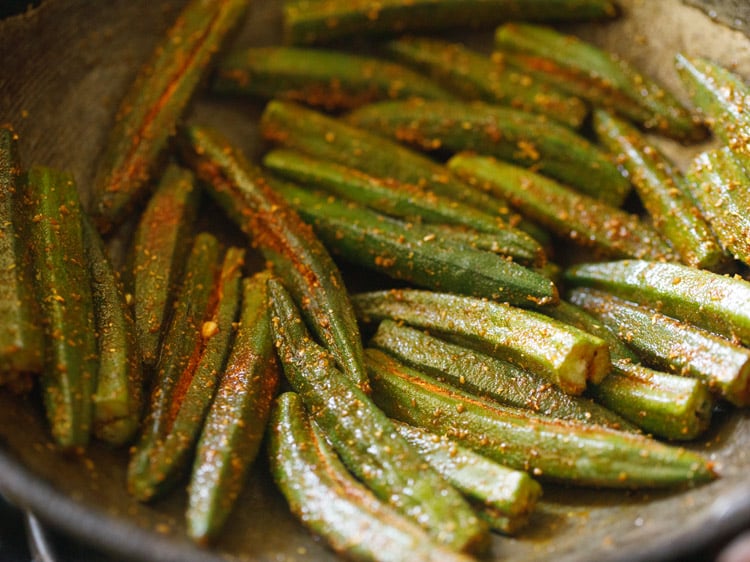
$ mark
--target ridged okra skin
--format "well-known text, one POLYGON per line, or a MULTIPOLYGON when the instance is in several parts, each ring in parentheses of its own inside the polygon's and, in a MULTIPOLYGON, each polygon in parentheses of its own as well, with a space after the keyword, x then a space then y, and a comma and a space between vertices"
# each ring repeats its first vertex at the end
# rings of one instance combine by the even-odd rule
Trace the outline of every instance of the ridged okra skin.
POLYGON ((587 310, 621 338, 649 364, 663 370, 697 378, 705 382, 713 391, 740 407, 748 405, 750 398, 749 378, 750 374, 750 349, 737 345, 724 338, 662 314, 652 308, 636 305, 629 301, 614 296, 609 293, 589 288, 573 289, 570 296, 571 302, 587 310))
POLYGON ((618 14, 616 3, 609 0, 385 0, 375 5, 367 0, 287 0, 284 4, 284 22, 283 35, 285 43, 298 44, 324 43, 352 36, 378 36, 417 31, 421 32, 454 29, 459 27, 486 28, 507 20, 566 21, 610 19, 618 14))
POLYGON ((260 127, 261 135, 272 144, 301 151, 311 156, 354 168, 373 176, 421 187, 426 194, 432 193, 466 203, 491 214, 502 214, 507 208, 507 204, 464 183, 443 166, 425 156, 378 135, 352 126, 340 119, 336 119, 294 103, 275 100, 267 104, 261 118, 260 127))
POLYGON ((750 176, 737 155, 730 147, 725 147, 701 153, 692 161, 686 173, 688 188, 703 214, 718 238, 720 243, 729 255, 750 265, 750 216, 747 211, 750 207, 750 190, 746 189, 750 181, 750 176))
POLYGON ((415 99, 415 100, 378 102, 358 109, 347 115, 346 120, 357 127, 375 132, 421 150, 454 153, 466 151, 498 158, 533 170, 538 173, 555 179, 581 192, 617 207, 623 203, 631 188, 629 181, 622 175, 608 154, 575 132, 544 117, 501 106, 475 103, 415 99))
POLYGON ((222 94, 247 95, 264 99, 282 99, 320 108, 328 111, 350 109, 384 99, 404 99, 414 97, 429 99, 453 99, 454 96, 427 77, 413 71, 408 67, 383 59, 335 50, 275 46, 271 47, 254 47, 235 50, 223 57, 217 66, 212 86, 213 91, 222 94))
POLYGON ((566 301, 562 301, 556 306, 545 309, 546 314, 602 338, 608 345, 612 362, 612 371, 599 383, 588 387, 587 391, 596 401, 633 423, 647 433, 662 438, 673 440, 692 440, 706 431, 710 425, 715 400, 704 383, 699 380, 656 371, 641 365, 637 354, 602 323, 583 309, 566 301))
POLYGON ((501 300, 522 306, 532 304, 543 305, 558 300, 557 289, 553 282, 532 270, 502 256, 474 248, 435 231, 427 225, 411 224, 388 217, 356 204, 330 198, 289 184, 275 183, 274 187, 314 229, 317 235, 331 252, 349 261, 384 273, 392 278, 406 280, 422 287, 501 300))
POLYGON ((373 396, 379 406, 391 417, 448 437, 501 464, 528 472, 538 478, 584 486, 622 488, 653 488, 696 484, 709 481, 715 477, 711 464, 699 455, 684 449, 670 446, 641 435, 539 416, 467 395, 458 390, 429 379, 377 350, 367 349, 365 355, 373 387, 373 396))
POLYGON ((280 369, 273 348, 268 297, 266 286, 270 273, 263 271, 243 281, 242 311, 226 366, 223 371, 197 444, 188 491, 189 501, 186 517, 189 536, 198 543, 207 544, 217 537, 231 512, 243 487, 250 467, 258 454, 270 413, 271 405, 279 385, 280 369))
POLYGON ((631 257, 649 259, 672 259, 674 252, 655 230, 638 216, 572 190, 550 179, 525 169, 488 157, 479 156, 468 153, 462 153, 453 157, 448 164, 451 169, 477 185, 484 186, 506 199, 525 216, 545 227, 560 237, 569 239, 576 244, 592 249, 606 258, 631 257))
POLYGON ((0 126, 0 319, 0 369, 0 381, 9 380, 21 373, 40 373, 43 368, 43 335, 39 319, 38 304, 34 296, 31 265, 28 253, 23 250, 23 242, 25 226, 30 216, 23 211, 21 199, 26 182, 17 153, 17 135, 9 125, 0 126))
POLYGON ((643 260, 622 260, 609 262, 580 264, 569 268, 564 274, 565 280, 571 286, 586 286, 607 291, 615 295, 643 305, 658 308, 662 313, 736 340, 745 345, 750 345, 750 283, 740 278, 727 276, 678 264, 643 260))
POLYGON ((485 299, 413 289, 399 289, 356 294, 351 298, 361 320, 368 322, 390 319, 445 335, 461 344, 509 361, 546 378, 569 394, 581 394, 585 389, 588 381, 598 382, 610 371, 610 361, 608 349, 604 341, 583 331, 552 319, 540 313, 485 299))
POLYGON ((83 238, 91 284, 97 340, 98 362, 96 388, 92 398, 94 406, 93 417, 93 433, 99 439, 116 447, 132 442, 138 430, 143 404, 143 375, 140 352, 136 338, 135 323, 120 280, 106 252, 103 241, 88 217, 83 217, 83 238))
POLYGON ((274 480, 288 502, 291 511, 310 531, 324 538, 334 551, 352 560, 396 562, 411 560, 423 560, 427 562, 468 562, 470 558, 439 546, 420 528, 377 498, 347 471, 318 429, 312 424, 299 396, 291 391, 277 397, 272 410, 267 432, 268 456, 274 480))
POLYGON ((317 336, 324 341, 346 374, 366 391, 369 386, 363 365, 361 336, 341 274, 331 257, 312 229, 269 185, 261 170, 248 162, 240 152, 219 135, 205 128, 193 126, 182 131, 183 154, 209 188, 209 193, 271 263, 276 273, 284 279, 317 336))
POLYGON ((598 109, 594 114, 594 127, 600 140, 617 159, 626 171, 642 203, 651 217, 654 226, 672 246, 685 264, 698 268, 717 269, 726 264, 726 256, 708 224, 696 207, 683 175, 670 161, 667 156, 654 145, 636 128, 625 121, 598 109))
POLYGON ((699 110, 713 132, 725 146, 729 147, 747 169, 750 164, 750 118, 747 113, 748 95, 750 95, 750 89, 741 77, 705 58, 699 57, 691 57, 678 53, 675 58, 675 67, 692 101, 699 110))
POLYGON ((249 3, 249 0, 191 0, 182 10, 162 41, 141 69, 120 104, 96 173, 93 188, 93 214, 100 230, 107 230, 124 219, 144 195, 148 188, 148 182, 158 165, 158 160, 199 83, 213 58, 227 36, 241 20, 249 3))
POLYGON ((387 319, 381 322, 368 344, 391 355, 408 366, 471 394, 491 399, 516 408, 528 409, 541 415, 602 425, 625 430, 636 428, 624 419, 589 399, 569 395, 543 377, 501 359, 452 343, 411 327, 387 319))
POLYGON ((311 339, 299 313, 287 291, 278 280, 270 280, 269 293, 273 311, 272 322, 277 353, 290 386, 299 394, 311 418, 321 429, 348 469, 382 500, 420 524, 437 541, 454 549, 470 551, 484 549, 488 537, 485 527, 458 492, 436 473, 427 467, 419 455, 398 433, 384 413, 355 385, 337 369, 330 354, 311 339))
POLYGON ((509 106, 519 110, 544 115, 571 128, 580 127, 588 113, 588 108, 580 99, 557 90, 545 83, 537 81, 523 71, 507 66, 498 57, 493 58, 472 50, 459 43, 427 37, 403 37, 386 43, 386 52, 398 60, 430 76, 448 90, 467 100, 479 100, 489 103, 509 106))
POLYGON ((704 139, 707 132, 698 119, 670 92, 640 72, 627 61, 588 42, 545 26, 515 22, 501 25, 495 32, 495 44, 501 53, 508 53, 503 58, 508 63, 522 69, 540 80, 547 80, 557 88, 587 100, 594 106, 602 107, 635 122, 644 129, 671 137, 684 142, 691 142, 704 139))
POLYGON ((157 361, 161 336, 168 321, 168 312, 184 266, 184 262, 189 249, 200 199, 200 193, 192 173, 175 165, 170 165, 166 169, 157 187, 142 214, 134 234, 130 259, 132 264, 128 278, 129 289, 132 293, 136 332, 144 365, 153 366, 157 361))
POLYGON ((92 428, 93 410, 93 397, 97 380, 97 347, 93 299, 84 242, 81 206, 76 185, 71 174, 35 165, 28 172, 28 184, 23 197, 22 212, 29 218, 28 239, 34 267, 36 300, 40 303, 45 340, 43 373, 41 381, 46 414, 54 440, 62 449, 77 449, 88 445, 92 428))

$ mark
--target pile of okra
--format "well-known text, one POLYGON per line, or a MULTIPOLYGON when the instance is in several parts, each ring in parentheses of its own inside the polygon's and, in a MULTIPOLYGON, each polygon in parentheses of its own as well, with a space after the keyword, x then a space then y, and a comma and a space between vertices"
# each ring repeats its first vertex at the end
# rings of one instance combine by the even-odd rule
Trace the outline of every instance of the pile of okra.
POLYGON ((125 487, 140 502, 187 489, 186 529, 199 544, 216 541, 258 455, 266 455, 274 482, 301 523, 343 556, 358 559, 460 560, 487 547, 491 532, 512 535, 524 527, 546 483, 604 488, 677 488, 704 485, 718 476, 711 462, 681 445, 701 437, 718 406, 750 404, 750 110, 750 90, 740 76, 705 59, 675 53, 675 65, 691 108, 625 60, 556 28, 557 22, 606 20, 621 16, 610 0, 285 0, 283 46, 242 48, 225 39, 247 16, 245 0, 190 0, 125 95, 99 159, 91 205, 82 206, 74 177, 62 170, 17 161, 18 139, 11 126, 0 127, 0 377, 9 392, 40 388, 51 438, 62 452, 84 454, 91 440, 131 449, 125 487), (266 151, 253 161, 212 127, 188 120, 195 91, 217 98, 243 96, 265 104, 259 127, 266 151), (246 237, 246 244, 232 245, 212 230, 197 230, 208 197, 246 237), (714 137, 712 145, 681 170, 657 147, 659 135, 687 144, 714 137), (474 50, 443 35, 443 30, 494 27, 492 53, 474 50), (129 221, 135 224, 123 266, 114 267, 107 242, 129 221), (339 267, 372 272, 380 290, 351 293, 339 267))

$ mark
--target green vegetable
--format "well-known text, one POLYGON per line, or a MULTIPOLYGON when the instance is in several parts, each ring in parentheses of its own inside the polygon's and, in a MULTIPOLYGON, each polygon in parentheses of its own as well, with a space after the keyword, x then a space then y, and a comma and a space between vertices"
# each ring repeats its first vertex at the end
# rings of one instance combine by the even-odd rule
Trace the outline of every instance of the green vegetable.
POLYGON ((527 471, 535 477, 583 486, 622 488, 644 488, 674 486, 707 482, 715 477, 711 463, 694 453, 681 448, 668 446, 641 435, 535 415, 526 410, 518 410, 474 397, 425 377, 419 373, 400 364, 382 352, 368 349, 365 354, 373 388, 373 396, 379 406, 391 417, 448 437, 499 463, 515 469, 527 471))
POLYGON ((291 386, 300 396, 312 420, 319 425, 348 469, 381 499, 416 521, 438 541, 458 550, 474 550, 485 546, 487 538, 486 529, 457 491, 425 465, 420 456, 397 433, 391 422, 364 393, 337 369, 329 353, 311 339, 293 302, 279 281, 271 280, 268 284, 273 313, 272 319, 277 351, 287 379, 291 386))
POLYGON ((598 382, 609 372, 610 364, 608 348, 602 340, 578 329, 552 319, 542 314, 501 303, 477 298, 409 289, 378 291, 354 295, 352 301, 360 318, 367 322, 389 319, 402 322, 457 339, 463 344, 496 357, 504 359, 544 377, 570 394, 580 394, 586 387, 587 381, 598 382))

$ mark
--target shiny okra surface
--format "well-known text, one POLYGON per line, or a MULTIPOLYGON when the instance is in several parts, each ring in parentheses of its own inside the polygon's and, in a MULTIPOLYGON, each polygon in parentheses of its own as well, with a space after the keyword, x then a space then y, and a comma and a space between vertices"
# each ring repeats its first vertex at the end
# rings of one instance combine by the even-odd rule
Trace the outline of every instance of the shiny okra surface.
MULTIPOLYGON (((679 57, 680 73, 724 148, 700 155, 687 175, 641 139, 638 127, 689 141, 706 133, 700 119, 648 81, 651 100, 632 101, 638 72, 591 47, 576 44, 555 52, 566 39, 544 29, 509 24, 495 34, 500 53, 475 53, 459 44, 399 35, 427 4, 394 0, 364 19, 358 2, 318 4, 341 19, 326 32, 389 35, 387 40, 374 39, 366 59, 341 42, 323 49, 301 47, 216 54, 216 79, 202 92, 219 102, 228 91, 268 100, 258 124, 266 152, 260 158, 184 110, 206 62, 200 55, 169 75, 166 87, 186 88, 172 101, 151 96, 166 84, 139 77, 117 128, 136 146, 115 156, 131 158, 132 186, 100 187, 92 216, 105 233, 126 217, 138 223, 122 273, 113 271, 65 173, 16 164, 11 129, 0 140, 0 220, 2 270, 0 307, 15 321, 0 333, 0 383, 38 372, 53 438, 62 450, 81 450, 92 440, 132 447, 127 485, 139 502, 175 493, 189 481, 187 533, 200 544, 220 542, 249 468, 263 453, 295 517, 345 557, 363 559, 404 559, 398 543, 425 559, 454 560, 485 549, 492 531, 521 536, 548 485, 676 489, 707 484, 720 475, 708 459, 676 443, 695 441, 709 429, 716 404, 747 405, 750 368, 750 305, 742 189, 749 184, 741 142, 743 81, 703 61, 679 57), (208 196, 244 238, 203 216, 208 196), (492 69, 522 87, 502 93, 494 74, 483 84, 475 69, 492 69), (179 129, 171 147, 147 133, 153 127, 170 131, 179 129), (18 233, 34 233, 30 258, 18 251, 18 233), (352 517, 340 517, 321 497, 331 497, 352 517), (364 278, 379 291, 354 293, 364 278), (464 67, 441 73, 441 59, 464 67), (582 72, 595 73, 583 95, 582 72), (594 131, 580 124, 594 110, 594 131), (36 293, 41 311, 23 295, 36 293), (741 91, 730 98, 722 87, 741 91)), ((436 26, 483 20, 487 3, 532 20, 570 16, 573 3, 582 17, 613 17, 611 2, 439 2, 429 6, 436 26)), ((240 23, 243 2, 219 2, 213 27, 202 27, 196 14, 180 16, 206 34, 209 59, 225 31, 240 23)), ((290 38, 309 16, 314 3, 289 1, 285 10, 290 38)), ((298 36, 301 43, 326 41, 325 26, 298 36)), ((98 176, 116 175, 110 151, 98 176)))

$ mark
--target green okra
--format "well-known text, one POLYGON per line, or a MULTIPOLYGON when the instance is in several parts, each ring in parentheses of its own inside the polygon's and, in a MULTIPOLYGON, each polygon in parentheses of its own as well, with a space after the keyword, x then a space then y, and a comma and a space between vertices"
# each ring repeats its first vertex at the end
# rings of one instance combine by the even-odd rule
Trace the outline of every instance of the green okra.
POLYGON ((268 284, 273 313, 272 322, 277 352, 288 382, 300 396, 312 420, 319 425, 348 469, 382 500, 419 523, 436 540, 457 550, 475 550, 486 546, 487 535, 485 526, 479 521, 461 495, 435 472, 427 467, 419 455, 397 432, 392 423, 363 392, 337 369, 329 352, 312 340, 291 298, 280 282, 272 279, 268 284))
POLYGON ((552 319, 540 313, 489 300, 457 295, 412 289, 377 291, 353 295, 352 300, 358 315, 365 322, 391 319, 446 336, 472 348, 514 363, 544 377, 570 394, 581 394, 589 381, 598 382, 610 371, 610 361, 608 349, 604 341, 576 328, 552 319))
POLYGON ((543 26, 515 22, 502 25, 495 31, 495 46, 502 51, 500 55, 507 64, 515 66, 534 77, 549 82, 561 90, 577 96, 598 107, 603 107, 637 123, 641 127, 685 142, 703 140, 707 132, 698 119, 671 93, 642 73, 626 60, 577 37, 543 26))
POLYGON ((750 176, 730 147, 723 147, 716 150, 709 150, 698 155, 691 163, 686 174, 686 179, 689 190, 722 246, 730 255, 746 264, 750 264, 750 216, 747 211, 750 207, 750 194, 746 186, 750 183, 750 176))
POLYGON ((668 157, 654 145, 634 126, 602 110, 596 110, 594 114, 594 127, 600 140, 618 160, 626 171, 655 228, 673 247, 683 263, 694 267, 716 269, 726 261, 726 256, 706 221, 697 210, 681 173, 670 161, 668 157))
POLYGON ((212 86, 213 91, 224 94, 242 94, 268 99, 283 99, 321 108, 329 111, 352 108, 383 99, 401 99, 415 97, 430 99, 453 99, 454 96, 427 77, 399 64, 379 58, 333 50, 275 46, 243 48, 230 52, 218 64, 212 86))
POLYGON ((544 117, 523 112, 510 108, 486 104, 414 99, 416 100, 378 102, 353 111, 346 118, 348 122, 358 127, 379 133, 413 147, 428 151, 438 150, 453 153, 468 151, 512 162, 559 181, 581 192, 616 206, 621 205, 631 189, 630 183, 620 172, 609 155, 570 129, 550 121, 544 117))
POLYGON ((216 538, 234 506, 247 477, 248 470, 258 454, 270 413, 271 405, 279 385, 280 371, 274 352, 270 321, 270 313, 266 283, 270 273, 263 271, 243 281, 242 310, 236 335, 197 445, 188 492, 188 507, 186 515, 188 535, 198 543, 205 544, 216 538))
POLYGON ((127 444, 135 437, 139 426, 143 403, 143 377, 141 359, 134 326, 134 320, 119 278, 106 253, 103 241, 88 217, 83 217, 83 238, 91 284, 97 340, 98 362, 96 386, 93 396, 93 431, 95 436, 103 441, 116 446, 127 444))
POLYGON ((430 379, 377 350, 367 349, 365 355, 377 404, 391 417, 448 437, 482 455, 508 467, 526 471, 536 478, 584 486, 622 488, 646 488, 675 486, 707 482, 715 477, 712 464, 696 453, 664 444, 642 435, 535 415, 526 410, 515 409, 465 394, 458 390, 430 379))
POLYGON ((184 7, 164 38, 141 69, 121 102, 94 180, 92 210, 99 228, 104 230, 121 221, 145 194, 160 156, 213 57, 229 33, 239 23, 249 4, 248 0, 193 0, 184 7))
POLYGON ((705 58, 676 54, 675 65, 678 74, 686 88, 692 101, 707 121, 710 128, 723 145, 727 146, 740 160, 745 168, 750 167, 750 118, 747 114, 747 102, 750 90, 742 77, 705 58))
POLYGON ((662 314, 653 309, 635 304, 602 291, 589 288, 577 288, 571 292, 570 301, 589 312, 625 341, 647 363, 669 372, 675 372, 702 380, 714 391, 737 406, 747 406, 750 402, 750 349, 739 346, 724 338, 662 314))
POLYGON ((21 198, 23 194, 26 180, 22 172, 17 152, 17 135, 9 125, 0 126, 0 319, 0 369, 0 380, 9 379, 19 373, 40 373, 43 368, 43 334, 39 320, 39 307, 34 295, 30 260, 24 249, 23 243, 28 215, 23 211, 21 198))
POLYGON ((452 170, 506 198, 522 213, 560 237, 567 238, 577 244, 609 257, 630 257, 654 259, 669 259, 673 256, 671 248, 652 227, 635 215, 570 189, 550 179, 525 169, 492 158, 463 153, 453 157, 447 164, 452 170))
POLYGON ((571 420, 602 425, 625 430, 636 429, 630 423, 587 398, 572 396, 552 385, 543 377, 501 359, 441 339, 408 326, 386 319, 381 322, 368 344, 387 353, 406 365, 421 372, 469 393, 494 400, 502 404, 522 409, 528 409, 539 414, 565 420, 571 420))
POLYGON ((220 273, 219 261, 221 249, 219 242, 212 234, 202 232, 197 235, 188 257, 182 282, 178 292, 155 372, 145 418, 141 427, 141 433, 130 459, 127 477, 128 491, 139 500, 148 500, 159 492, 157 484, 162 485, 163 481, 152 467, 159 468, 151 459, 152 454, 161 450, 171 430, 174 417, 173 404, 179 404, 178 398, 184 395, 184 389, 178 389, 180 380, 184 373, 195 371, 203 342, 202 331, 207 313, 215 296, 214 285, 220 273))
POLYGON ((276 398, 267 432, 268 453, 272 475, 276 484, 288 502, 291 512, 311 531, 324 539, 334 551, 353 560, 395 562, 414 560, 429 562, 469 560, 465 556, 442 547, 433 541, 420 527, 401 515, 374 495, 348 472, 320 432, 310 421, 299 396, 292 392, 287 392, 276 398))
POLYGON ((509 469, 458 444, 443 436, 439 436, 417 427, 397 422, 396 427, 400 434, 414 447, 431 466, 463 494, 477 504, 492 508, 497 514, 512 519, 518 518, 527 520, 542 492, 541 486, 524 471, 509 469))
POLYGON ((332 253, 359 265, 382 272, 395 279, 406 280, 422 287, 506 301, 521 306, 549 304, 558 300, 557 288, 549 279, 505 257, 478 249, 438 234, 428 225, 399 221, 358 205, 319 194, 288 184, 278 182, 272 186, 314 229, 316 234, 332 253))
POLYGON ((657 309, 662 313, 722 335, 750 346, 750 283, 739 277, 731 277, 674 263, 656 262, 641 260, 621 260, 610 262, 579 264, 566 270, 564 279, 572 286, 586 286, 607 291, 617 296, 657 309))
POLYGON ((503 21, 518 19, 536 21, 568 21, 610 19, 618 14, 617 5, 609 0, 534 0, 530 1, 508 0, 383 0, 375 4, 366 0, 285 0, 283 15, 283 35, 285 43, 298 44, 324 43, 352 36, 377 36, 419 31, 437 31, 462 27, 483 28, 491 27, 503 21))
POLYGON ((328 252, 313 231, 283 199, 269 187, 262 171, 247 161, 241 153, 215 132, 196 126, 185 128, 182 135, 184 154, 196 171, 197 175, 208 185, 210 194, 253 243, 273 265, 277 274, 284 279, 317 336, 326 344, 345 373, 366 391, 368 386, 366 373, 363 366, 361 337, 341 274, 328 252))
MULTIPOLYGON (((482 232, 459 226, 444 224, 428 224, 429 229, 434 231, 436 236, 450 242, 466 245, 472 248, 489 252, 512 259, 519 264, 529 267, 541 274, 539 270, 548 264, 546 253, 536 240, 520 231, 509 233, 507 236, 482 232)), ((549 279, 549 275, 543 276, 549 279)))
POLYGON ((263 137, 274 144, 301 151, 316 158, 328 160, 353 168, 387 181, 394 180, 422 188, 428 197, 434 194, 463 202, 491 214, 501 214, 508 204, 465 184, 443 166, 434 161, 395 142, 375 134, 350 125, 343 120, 330 117, 290 102, 274 100, 268 103, 261 117, 260 130, 263 137))
POLYGON ((192 173, 175 165, 169 165, 165 171, 156 190, 150 199, 140 219, 133 237, 129 286, 132 295, 136 334, 143 361, 147 366, 152 366, 157 362, 160 340, 167 322, 172 296, 180 278, 198 210, 200 195, 192 173))
POLYGON ((386 44, 386 51, 400 61, 430 76, 448 90, 468 100, 481 100, 485 102, 509 106, 524 111, 541 114, 570 127, 577 128, 581 126, 588 112, 586 105, 578 98, 561 92, 517 69, 509 67, 496 57, 492 58, 468 48, 463 44, 439 39, 422 37, 402 37, 386 44))
POLYGON ((612 364, 612 371, 599 383, 588 387, 587 391, 596 401, 633 423, 644 431, 658 437, 675 440, 692 440, 709 428, 715 401, 704 383, 698 380, 655 371, 640 364, 638 356, 610 330, 586 311, 566 301, 562 301, 556 306, 545 309, 545 313, 559 320, 577 327, 601 338, 608 343, 612 364))
POLYGON ((88 445, 92 428, 93 408, 92 397, 97 385, 97 346, 94 319, 94 307, 83 236, 82 211, 76 185, 71 174, 35 165, 28 172, 28 183, 23 198, 23 212, 28 221, 28 239, 34 267, 36 299, 40 304, 45 338, 44 367, 41 383, 47 418, 55 441, 61 448, 74 449, 88 445))

